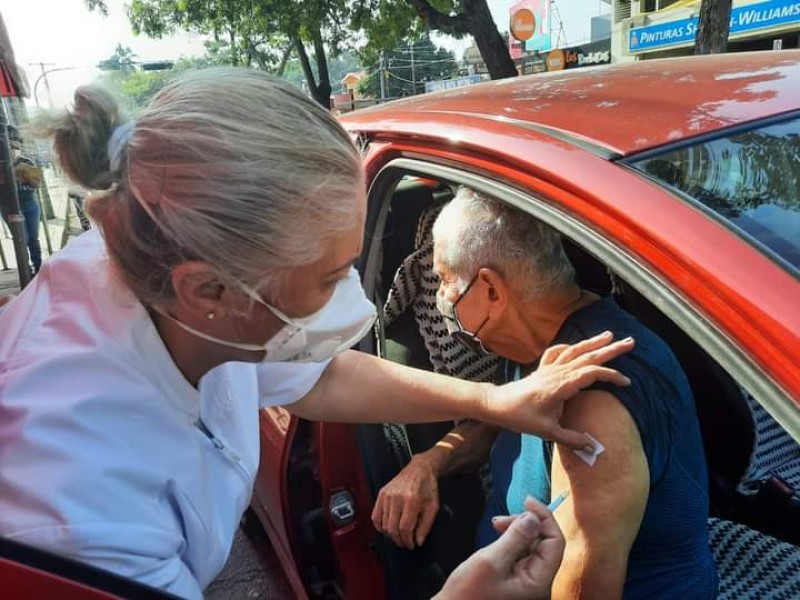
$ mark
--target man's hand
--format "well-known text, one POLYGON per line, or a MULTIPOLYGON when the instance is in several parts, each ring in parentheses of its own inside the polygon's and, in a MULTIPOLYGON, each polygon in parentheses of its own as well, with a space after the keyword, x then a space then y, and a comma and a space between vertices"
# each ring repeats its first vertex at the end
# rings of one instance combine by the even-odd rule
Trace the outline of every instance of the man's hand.
POLYGON ((439 509, 438 475, 432 463, 423 454, 414 456, 406 467, 380 491, 372 515, 372 520, 376 529, 387 535, 399 546, 412 549, 423 544, 432 526, 439 509))
POLYGON ((629 379, 617 371, 601 365, 631 350, 635 342, 630 338, 611 344, 613 337, 609 331, 588 340, 572 345, 557 345, 546 350, 536 371, 523 379, 501 386, 488 389, 485 405, 486 416, 482 419, 512 430, 535 434, 541 438, 554 441, 574 449, 591 447, 590 441, 583 433, 562 428, 559 422, 563 411, 564 403, 583 389, 597 381, 606 381, 622 386, 630 385, 629 379), (526 425, 535 423, 535 428, 526 425))
POLYGON ((434 600, 460 600, 467 597, 473 600, 543 600, 549 598, 553 579, 561 563, 565 545, 563 536, 551 513, 543 505, 530 498, 525 501, 526 512, 512 519, 504 520, 502 527, 504 533, 496 542, 476 552, 454 571, 434 600))

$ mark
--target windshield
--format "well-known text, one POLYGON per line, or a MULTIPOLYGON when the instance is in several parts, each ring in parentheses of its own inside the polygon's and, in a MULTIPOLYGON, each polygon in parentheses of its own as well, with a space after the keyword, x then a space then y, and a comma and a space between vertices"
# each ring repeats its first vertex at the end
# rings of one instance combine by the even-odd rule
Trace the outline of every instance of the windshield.
POLYGON ((796 268, 800 269, 800 117, 682 148, 633 162, 633 166, 692 197, 761 243, 796 268))

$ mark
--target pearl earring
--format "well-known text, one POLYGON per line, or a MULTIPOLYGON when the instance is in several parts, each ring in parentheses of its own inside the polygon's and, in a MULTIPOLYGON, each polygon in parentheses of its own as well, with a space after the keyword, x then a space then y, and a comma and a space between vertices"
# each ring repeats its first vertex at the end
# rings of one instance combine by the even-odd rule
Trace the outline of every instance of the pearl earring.
POLYGON ((215 314, 213 311, 209 311, 206 316, 208 320, 212 320, 215 319, 215 314))

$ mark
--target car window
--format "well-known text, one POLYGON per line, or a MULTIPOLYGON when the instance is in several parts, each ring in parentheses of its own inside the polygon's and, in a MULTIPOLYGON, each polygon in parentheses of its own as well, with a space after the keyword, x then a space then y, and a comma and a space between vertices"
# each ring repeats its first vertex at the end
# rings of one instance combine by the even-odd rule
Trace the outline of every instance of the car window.
POLYGON ((684 192, 777 254, 791 265, 800 269, 800 117, 787 121, 741 132, 642 159, 631 164, 664 183, 684 192))

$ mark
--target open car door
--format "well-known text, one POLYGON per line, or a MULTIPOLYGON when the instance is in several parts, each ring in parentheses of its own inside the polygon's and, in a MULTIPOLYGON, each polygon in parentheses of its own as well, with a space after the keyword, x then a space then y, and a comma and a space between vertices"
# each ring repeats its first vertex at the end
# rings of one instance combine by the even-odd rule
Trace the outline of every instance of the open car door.
POLYGON ((33 598, 56 598, 60 600, 111 600, 133 598, 140 600, 162 600, 177 599, 178 597, 104 570, 4 538, 0 538, 0 581, 2 585, 2 597, 6 600, 29 600, 33 598))

